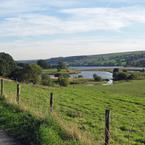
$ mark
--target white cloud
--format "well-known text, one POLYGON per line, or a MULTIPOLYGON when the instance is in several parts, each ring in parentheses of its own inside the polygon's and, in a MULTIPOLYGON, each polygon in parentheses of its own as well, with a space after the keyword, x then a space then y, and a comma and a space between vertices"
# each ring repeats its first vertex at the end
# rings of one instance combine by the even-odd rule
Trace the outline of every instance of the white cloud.
POLYGON ((47 58, 61 56, 81 55, 96 54, 105 53, 116 52, 120 52, 138 50, 145 50, 145 41, 141 40, 120 40, 108 41, 92 39, 69 39, 65 40, 61 39, 62 40, 42 41, 30 41, 32 42, 19 41, 11 43, 1 43, 0 46, 1 50, 0 51, 4 51, 10 53, 14 58, 19 60, 26 59, 34 59, 47 58))
MULTIPOLYGON (((86 1, 82 0, 18 0, 0 0, 0 38, 5 37, 6 40, 9 36, 13 37, 13 43, 10 39, 8 43, 0 42, 0 51, 4 51, 9 52, 17 59, 26 59, 57 56, 76 55, 90 54, 123 51, 140 50, 145 49, 145 43, 143 40, 139 40, 133 41, 131 35, 130 40, 124 41, 125 37, 121 40, 105 41, 108 40, 108 35, 103 37, 105 38, 100 41, 100 40, 91 39, 90 35, 84 34, 84 36, 79 39, 68 39, 67 36, 73 37, 74 36, 69 34, 76 34, 86 32, 96 32, 94 37, 96 36, 98 30, 101 32, 110 30, 119 34, 118 32, 123 31, 122 28, 126 28, 135 23, 141 23, 145 25, 145 7, 141 7, 136 5, 131 7, 126 7, 122 8, 120 7, 108 8, 111 3, 124 3, 128 4, 135 3, 141 4, 145 1, 139 0, 138 1, 134 0, 90 0, 86 1), (53 35, 57 36, 59 34, 65 34, 64 39, 57 40, 52 37, 53 40, 49 41, 33 41, 33 37, 35 36, 39 37, 45 35, 45 40, 53 35), (26 41, 15 41, 18 39, 26 38, 31 35, 32 40, 26 41), (98 7, 96 3, 104 1, 104 7, 98 7), (95 6, 89 8, 89 4, 93 5, 94 2, 95 6), (105 8, 105 2, 107 3, 105 8)), ((121 35, 119 38, 121 39, 121 35)))
POLYGON ((71 7, 79 3, 79 1, 77 0, 0 0, 0 16, 18 15, 24 14, 24 13, 41 12, 46 11, 50 8, 60 8, 71 7))
POLYGON ((0 22, 0 36, 27 36, 46 35, 61 34, 65 34, 76 33, 93 31, 102 30, 111 30, 116 31, 120 30, 120 29, 128 26, 133 23, 145 23, 145 9, 137 10, 136 10, 132 8, 78 8, 74 9, 67 9, 61 10, 61 13, 63 13, 68 16, 65 20, 62 17, 39 14, 25 14, 15 17, 6 18, 5 20, 0 22))

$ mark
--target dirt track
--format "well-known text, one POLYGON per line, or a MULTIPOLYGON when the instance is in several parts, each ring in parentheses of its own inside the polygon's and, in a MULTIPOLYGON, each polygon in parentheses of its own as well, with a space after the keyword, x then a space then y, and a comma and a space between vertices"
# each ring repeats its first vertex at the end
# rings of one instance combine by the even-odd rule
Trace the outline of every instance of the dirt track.
POLYGON ((0 145, 23 145, 21 144, 14 139, 8 136, 4 131, 0 130, 0 145))

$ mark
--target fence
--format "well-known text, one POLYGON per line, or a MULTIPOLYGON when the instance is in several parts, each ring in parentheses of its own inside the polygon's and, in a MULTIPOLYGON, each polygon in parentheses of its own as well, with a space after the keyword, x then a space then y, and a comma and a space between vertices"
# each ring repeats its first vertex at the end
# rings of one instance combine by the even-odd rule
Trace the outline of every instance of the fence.
MULTIPOLYGON (((50 113, 51 113, 56 110, 63 111, 63 108, 56 106, 56 104, 60 104, 60 102, 56 99, 54 95, 57 95, 57 98, 61 99, 62 94, 61 93, 56 91, 55 88, 51 88, 51 89, 43 87, 42 86, 36 87, 31 84, 24 84, 20 85, 19 83, 15 83, 7 80, 5 82, 2 78, 1 80, 1 96, 5 97, 9 102, 19 106, 25 110, 29 111, 40 117, 44 118, 50 113), (54 92, 55 92, 55 94, 51 93, 54 92), (21 87, 23 86, 24 88, 21 87)), ((103 120, 104 120, 103 127, 104 125, 104 143, 98 143, 101 144, 109 145, 111 141, 112 143, 113 132, 110 128, 110 124, 112 125, 110 121, 110 120, 114 119, 117 119, 117 116, 114 116, 113 112, 111 111, 111 117, 110 115, 110 109, 106 109, 104 112, 105 115, 103 120)), ((126 145, 130 145, 132 144, 131 140, 130 135, 133 131, 133 129, 130 129, 128 132, 128 138, 126 144, 126 145)), ((62 103, 61 106, 67 107, 64 105, 67 105, 62 103)), ((79 97, 81 97, 74 94, 74 96, 79 97)), ((122 130, 124 129, 125 130, 123 127, 122 130)), ((116 137, 117 136, 113 137, 116 138, 116 137)), ((73 97, 72 100, 74 99, 73 97)))

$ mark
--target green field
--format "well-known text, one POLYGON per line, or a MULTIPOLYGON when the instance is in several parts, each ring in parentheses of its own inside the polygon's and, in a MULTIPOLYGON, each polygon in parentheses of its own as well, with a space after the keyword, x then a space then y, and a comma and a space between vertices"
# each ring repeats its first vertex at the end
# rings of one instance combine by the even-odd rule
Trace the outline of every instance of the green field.
MULTIPOLYGON (((86 145, 104 145, 104 119, 105 109, 108 108, 111 110, 111 122, 110 126, 111 130, 111 145, 145 145, 145 80, 140 80, 138 81, 118 82, 111 86, 105 86, 101 84, 97 84, 93 85, 89 84, 69 86, 70 87, 50 87, 36 86, 24 84, 21 84, 21 97, 19 106, 22 110, 26 111, 38 119, 46 120, 46 124, 42 127, 41 131, 44 132, 40 135, 42 136, 42 141, 41 145, 61 145, 67 144, 76 145, 80 143, 86 145), (49 109, 49 95, 52 91, 54 94, 54 112, 50 116, 49 109), (53 124, 50 123, 51 116, 55 120, 54 122, 58 125, 60 129, 53 124), (46 139, 51 141, 46 143, 45 141, 46 139), (53 126, 50 128, 51 124, 53 126)), ((8 102, 13 104, 17 107, 15 100, 16 92, 16 83, 11 81, 5 81, 5 97, 8 102)))

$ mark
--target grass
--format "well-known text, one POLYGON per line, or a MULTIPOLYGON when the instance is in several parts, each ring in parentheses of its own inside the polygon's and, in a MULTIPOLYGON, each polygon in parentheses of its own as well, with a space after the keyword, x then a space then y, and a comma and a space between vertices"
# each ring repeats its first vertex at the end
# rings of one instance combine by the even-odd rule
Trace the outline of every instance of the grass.
POLYGON ((21 142, 22 144, 27 145, 79 145, 79 144, 73 137, 68 135, 66 131, 60 128, 59 124, 54 120, 51 114, 44 119, 37 117, 39 116, 34 116, 28 112, 21 110, 20 109, 18 106, 10 104, 4 99, 0 99, 0 129, 1 129, 5 130, 8 134, 12 136, 21 142))
POLYGON ((62 74, 76 74, 80 72, 80 71, 68 69, 62 69, 58 72, 58 70, 54 68, 55 69, 43 69, 42 72, 43 73, 51 75, 58 74, 58 73, 62 74))
MULTIPOLYGON (((58 87, 50 87, 36 86, 24 84, 21 84, 21 93, 20 106, 16 105, 15 98, 16 90, 16 86, 15 82, 10 81, 6 81, 4 85, 5 87, 5 97, 8 103, 20 108, 22 110, 34 116, 36 119, 45 121, 45 123, 40 123, 39 129, 38 131, 42 133, 38 136, 41 138, 40 143, 42 145, 62 145, 69 144, 76 145, 80 144, 87 145, 104 145, 104 120, 105 108, 111 108, 111 122, 110 126, 111 130, 111 145, 145 145, 145 134, 144 136, 145 128, 145 90, 144 88, 145 84, 145 80, 139 80, 137 81, 120 82, 110 86, 104 86, 99 84, 89 85, 82 84, 66 87, 68 88, 58 87), (49 112, 49 96, 50 92, 54 92, 54 108, 55 112, 50 115, 49 112)), ((0 116, 4 116, 1 113, 0 116)), ((9 117, 7 120, 10 121, 9 117)), ((8 112, 12 110, 10 109, 8 112)), ((0 123, 3 126, 1 122, 0 123)))

